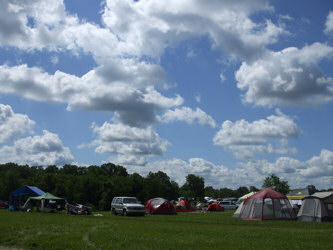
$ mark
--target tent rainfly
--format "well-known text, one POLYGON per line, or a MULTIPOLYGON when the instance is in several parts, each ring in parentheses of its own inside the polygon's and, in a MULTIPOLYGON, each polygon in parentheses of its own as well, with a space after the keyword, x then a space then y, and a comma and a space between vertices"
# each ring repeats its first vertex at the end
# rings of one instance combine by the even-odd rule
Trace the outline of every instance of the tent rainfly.
POLYGON ((289 201, 286 196, 269 188, 266 188, 251 196, 244 201, 242 209, 240 214, 240 218, 244 220, 291 220, 296 219, 295 213, 291 206, 289 201))
POLYGON ((308 196, 304 198, 303 199, 302 205, 297 215, 297 219, 301 221, 313 221, 320 222, 329 221, 333 221, 333 192, 317 192, 310 196, 308 196))

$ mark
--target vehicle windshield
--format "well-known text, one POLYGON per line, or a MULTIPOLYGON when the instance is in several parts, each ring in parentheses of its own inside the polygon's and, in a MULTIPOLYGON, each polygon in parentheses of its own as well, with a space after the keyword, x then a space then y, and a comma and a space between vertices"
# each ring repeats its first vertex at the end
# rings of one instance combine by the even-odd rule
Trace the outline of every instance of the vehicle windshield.
POLYGON ((124 198, 123 203, 138 203, 138 200, 135 198, 124 198))

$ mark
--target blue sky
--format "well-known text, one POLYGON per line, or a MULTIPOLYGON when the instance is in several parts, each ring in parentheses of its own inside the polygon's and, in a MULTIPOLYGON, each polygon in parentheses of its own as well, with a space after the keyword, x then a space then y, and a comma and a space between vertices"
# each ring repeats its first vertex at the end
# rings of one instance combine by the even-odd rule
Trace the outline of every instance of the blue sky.
POLYGON ((142 0, 73 1, 53 0, 25 1, 5 0, 0 11, 0 161, 43 166, 52 165, 77 164, 81 166, 100 165, 106 162, 112 162, 126 167, 129 173, 137 172, 142 175, 162 170, 181 185, 189 173, 204 177, 207 186, 236 188, 240 186, 261 186, 265 177, 274 173, 288 182, 293 189, 312 184, 321 189, 333 187, 333 72, 332 67, 333 45, 333 5, 331 1, 274 1, 180 0, 164 1, 142 0))

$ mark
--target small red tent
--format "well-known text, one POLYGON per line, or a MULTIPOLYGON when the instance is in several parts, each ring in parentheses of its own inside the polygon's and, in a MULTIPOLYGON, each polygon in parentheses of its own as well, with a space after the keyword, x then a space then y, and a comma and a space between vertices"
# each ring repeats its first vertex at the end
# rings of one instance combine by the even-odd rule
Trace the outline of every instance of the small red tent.
POLYGON ((179 201, 176 205, 176 212, 192 212, 196 210, 192 208, 190 204, 190 203, 185 200, 183 200, 179 201))
POLYGON ((289 201, 286 196, 269 188, 266 188, 251 196, 244 201, 242 209, 240 213, 240 218, 244 220, 291 220, 296 219, 295 213, 291 206, 289 201))
POLYGON ((207 211, 207 212, 220 211, 224 211, 224 208, 222 207, 217 203, 212 203, 208 206, 207 211))
POLYGON ((154 198, 149 200, 148 200, 145 205, 146 209, 146 212, 152 214, 166 214, 173 215, 177 214, 175 209, 173 205, 167 200, 162 198, 154 198))

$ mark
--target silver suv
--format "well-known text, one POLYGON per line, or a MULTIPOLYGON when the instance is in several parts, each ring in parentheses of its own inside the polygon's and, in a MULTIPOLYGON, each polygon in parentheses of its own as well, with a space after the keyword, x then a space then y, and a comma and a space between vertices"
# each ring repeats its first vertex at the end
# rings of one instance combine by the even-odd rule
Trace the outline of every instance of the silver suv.
POLYGON ((139 202, 136 197, 114 197, 111 203, 111 210, 114 215, 119 214, 121 214, 125 216, 128 215, 139 215, 144 216, 146 211, 145 206, 140 203, 139 202))

